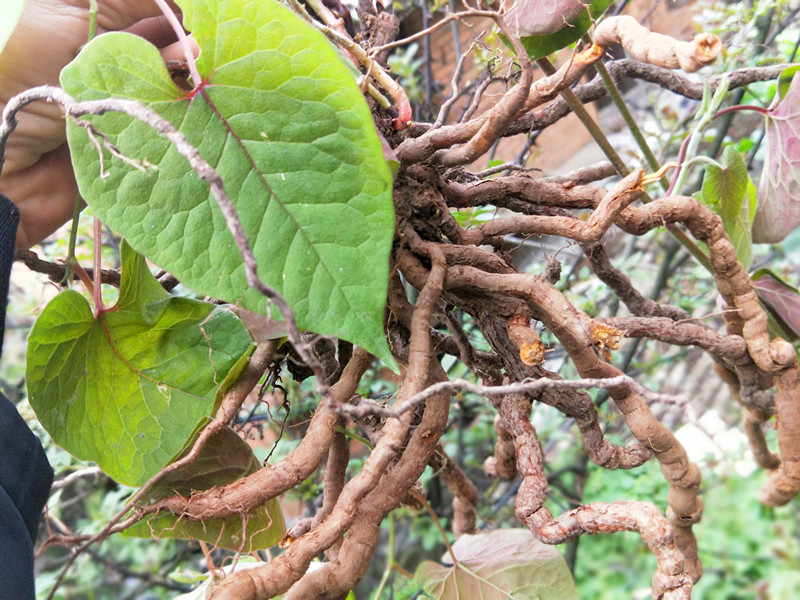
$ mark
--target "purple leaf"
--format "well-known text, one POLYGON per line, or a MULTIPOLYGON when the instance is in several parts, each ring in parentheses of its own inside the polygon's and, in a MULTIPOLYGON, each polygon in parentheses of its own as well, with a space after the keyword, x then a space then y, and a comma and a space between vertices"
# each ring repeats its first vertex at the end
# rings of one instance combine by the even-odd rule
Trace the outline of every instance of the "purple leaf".
POLYGON ((576 19, 587 8, 587 4, 577 0, 518 0, 509 11, 504 19, 514 33, 520 37, 535 35, 543 35, 555 33, 576 19))
POLYGON ((800 291, 783 281, 776 275, 768 269, 760 269, 752 275, 753 284, 761 301, 765 304, 770 314, 775 320, 783 335, 793 341, 800 337, 800 291))
POLYGON ((784 239, 800 222, 800 78, 795 75, 783 99, 776 92, 776 98, 768 112, 765 130, 765 160, 758 191, 758 204, 752 231, 752 238, 754 243, 775 243, 784 239))
POLYGON ((499 600, 577 600, 578 596, 574 581, 563 557, 558 550, 539 542, 528 529, 503 529, 475 535, 462 535, 452 548, 459 565, 453 565, 449 554, 443 557, 446 566, 426 560, 418 568, 414 578, 434 600, 459 600, 468 599, 499 600))

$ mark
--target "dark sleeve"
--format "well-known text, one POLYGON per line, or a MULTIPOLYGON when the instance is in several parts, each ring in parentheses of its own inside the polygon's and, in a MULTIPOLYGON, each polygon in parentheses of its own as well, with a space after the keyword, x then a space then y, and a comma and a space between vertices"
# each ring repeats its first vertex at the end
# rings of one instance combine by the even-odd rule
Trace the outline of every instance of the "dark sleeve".
POLYGON ((0 355, 2 355, 2 349, 4 334, 4 327, 8 296, 10 272, 14 253, 16 233, 20 217, 18 208, 4 196, 0 193, 0 305, 2 309, 0 316, 0 355))
MULTIPOLYGON (((34 598, 33 548, 39 521, 53 481, 53 472, 39 440, 29 428, 12 402, 0 393, 0 599, 6 600, 34 598)), ((19 213, 15 206, 6 198, 0 194, 0 295, 3 310, 0 316, 0 350, 2 345, 10 272, 19 213)))

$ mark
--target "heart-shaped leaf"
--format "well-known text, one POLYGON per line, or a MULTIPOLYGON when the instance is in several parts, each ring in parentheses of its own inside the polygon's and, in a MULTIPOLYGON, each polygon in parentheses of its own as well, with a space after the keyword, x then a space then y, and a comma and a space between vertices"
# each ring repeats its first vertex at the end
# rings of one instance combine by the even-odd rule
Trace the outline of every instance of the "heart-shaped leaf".
MULTIPOLYGON (((523 529, 503 529, 476 535, 462 535, 453 546, 458 565, 444 566, 427 560, 418 567, 415 578, 427 593, 437 600, 450 600, 479 598, 486 600, 577 600, 578 596, 574 581, 563 557, 555 547, 546 545, 534 538, 530 531, 523 529)), ((449 555, 445 555, 444 560, 450 560, 449 555)))
POLYGON ((40 420, 55 442, 80 459, 95 461, 109 476, 126 485, 140 486, 165 465, 180 451, 200 420, 209 415, 227 374, 246 358, 253 344, 242 323, 229 311, 204 302, 170 296, 152 276, 144 259, 123 243, 120 297, 117 306, 95 318, 87 301, 76 291, 68 290, 53 298, 38 318, 28 339, 27 382, 30 402, 40 420))
MULTIPOLYGON (((257 257, 259 275, 292 305, 299 327, 357 343, 394 365, 381 327, 388 280, 388 257, 393 235, 392 180, 367 106, 351 74, 324 36, 274 0, 180 0, 185 22, 201 48, 197 66, 204 81, 192 95, 174 85, 156 49, 139 37, 120 33, 98 36, 62 73, 62 86, 79 100, 118 97, 139 100, 173 123, 220 173, 257 257)), ((126 238, 133 247, 195 290, 264 314, 270 312, 263 297, 247 285, 241 256, 206 183, 200 181, 169 142, 131 117, 114 113, 90 119, 124 155, 156 165, 145 174, 106 154, 104 179, 99 156, 83 129, 69 124, 68 136, 80 192, 100 218, 126 238)))
POLYGON ((702 198, 722 219, 724 227, 734 246, 737 258, 747 270, 750 266, 752 254, 751 233, 751 226, 756 207, 756 190, 749 177, 744 159, 734 146, 726 146, 722 158, 723 168, 713 165, 707 166, 702 185, 702 198))
POLYGON ((576 41, 588 31, 594 21, 599 18, 612 2, 612 0, 593 0, 587 7, 587 3, 575 2, 568 0, 543 1, 539 0, 518 0, 509 12, 512 18, 519 22, 521 26, 519 36, 531 60, 536 60, 566 47, 576 41), (566 12, 559 14, 551 8, 556 5, 563 6, 566 12), (534 30, 540 28, 544 31, 538 33, 534 30))
POLYGON ((545 35, 555 33, 571 23, 586 10, 586 5, 579 0, 552 0, 545 2, 538 0, 518 0, 512 7, 505 16, 506 24, 510 27, 512 32, 519 37, 524 37, 534 35, 545 35))
MULTIPOLYGON (((227 518, 194 522, 168 512, 162 511, 143 520, 125 531, 125 535, 160 538, 199 539, 230 550, 247 553, 272 546, 279 542, 285 532, 285 524, 282 512, 275 498, 248 513, 227 518)), ((164 476, 139 503, 145 505, 178 493, 187 496, 193 492, 227 484, 253 473, 261 468, 249 445, 231 429, 226 427, 214 434, 206 443, 195 460, 187 466, 164 476)), ((195 435, 186 445, 186 452, 194 444, 195 435)), ((197 430, 206 425, 205 421, 197 430)))
POLYGON ((759 269, 751 276, 760 300, 766 305, 770 317, 774 319, 779 330, 775 333, 793 342, 800 339, 800 291, 784 281, 773 272, 767 269, 759 269))
POLYGON ((758 206, 752 229, 754 243, 776 243, 785 238, 800 222, 800 78, 795 74, 783 99, 778 92, 768 113, 765 128, 765 159, 758 190, 758 206))

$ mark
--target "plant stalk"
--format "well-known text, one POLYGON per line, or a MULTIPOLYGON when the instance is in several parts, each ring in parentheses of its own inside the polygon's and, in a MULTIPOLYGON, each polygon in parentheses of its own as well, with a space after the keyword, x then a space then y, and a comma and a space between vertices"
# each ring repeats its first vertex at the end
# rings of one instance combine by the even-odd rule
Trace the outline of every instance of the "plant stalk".
MULTIPOLYGON (((612 146, 599 126, 588 112, 580 100, 571 89, 567 88, 559 92, 570 108, 582 122, 606 156, 614 166, 619 174, 624 177, 630 173, 630 171, 612 146)), ((704 268, 710 273, 712 272, 709 260, 702 251, 683 231, 673 224, 665 226, 689 251, 704 268)), ((540 58, 536 62, 548 76, 555 73, 555 68, 547 58, 540 58)), ((642 200, 647 203, 651 200, 650 196, 645 195, 642 200)))

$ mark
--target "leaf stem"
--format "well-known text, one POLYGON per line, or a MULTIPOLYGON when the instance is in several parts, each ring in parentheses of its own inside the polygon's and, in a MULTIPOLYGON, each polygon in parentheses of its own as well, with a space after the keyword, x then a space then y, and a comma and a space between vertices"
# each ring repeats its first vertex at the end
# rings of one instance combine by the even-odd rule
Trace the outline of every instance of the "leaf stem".
POLYGON ((346 437, 353 440, 357 441, 363 445, 370 450, 374 450, 374 445, 366 438, 356 433, 338 425, 334 425, 334 431, 342 434, 346 437))
MULTIPOLYGON (((564 88, 560 94, 570 108, 582 122, 608 159, 610 160, 619 174, 624 177, 630 173, 630 171, 622 159, 610 143, 605 135, 572 89, 568 88, 564 88)), ((541 58, 535 61, 547 76, 552 76, 557 71, 548 58, 541 58)))
POLYGON ((711 121, 722 112, 719 107, 727 94, 729 86, 729 81, 727 77, 723 76, 713 96, 709 99, 707 90, 701 109, 702 113, 694 130, 690 132, 682 144, 678 159, 679 167, 670 186, 670 192, 676 192, 680 195, 688 174, 688 169, 683 167, 683 161, 686 156, 691 157, 696 155, 702 137, 702 133, 711 121))
POLYGON ((93 280, 86 271, 80 264, 76 262, 72 267, 75 273, 81 281, 86 288, 87 292, 92 293, 93 287, 93 280))
POLYGON ((72 278, 72 273, 76 273, 80 276, 75 266, 79 266, 75 252, 79 222, 79 219, 83 201, 79 194, 75 200, 69 239, 67 256, 65 262, 65 271, 62 283, 68 286, 72 278))
POLYGON ((388 532, 388 541, 386 565, 382 577, 373 597, 376 600, 380 600, 382 592, 386 585, 392 572, 394 562, 394 540, 395 534, 393 513, 389 513, 387 518, 388 532))
POLYGON ((724 171, 725 167, 716 160, 712 158, 707 156, 700 155, 692 158, 684 163, 683 166, 688 169, 696 164, 702 164, 704 163, 708 165, 714 166, 724 171))
POLYGON ((456 557, 453 549, 447 537, 447 534, 441 522, 435 512, 425 498, 420 494, 411 488, 408 493, 411 495, 423 505, 426 510, 431 516, 435 524, 441 535, 444 544, 452 560, 455 567, 459 567, 459 562, 456 557))
POLYGON ((202 79, 197 68, 193 49, 189 43, 188 38, 182 26, 174 12, 164 0, 154 0, 166 18, 176 35, 178 40, 182 47, 193 84, 193 89, 197 89, 202 83, 202 79))
POLYGON ((97 0, 89 0, 89 21, 88 36, 87 43, 91 41, 96 35, 98 8, 97 0))
MULTIPOLYGON (((635 119, 628 108, 620 92, 602 60, 595 62, 595 68, 601 78, 610 97, 617 108, 643 154, 648 165, 651 171, 657 171, 660 167, 659 163, 646 140, 635 119)), ((663 190, 668 189, 669 183, 665 176, 660 179, 663 190)))
POLYGON ((94 264, 92 295, 95 306, 95 311, 94 316, 97 317, 106 311, 103 304, 101 286, 101 275, 102 223, 95 215, 93 227, 94 238, 93 242, 94 248, 94 252, 93 256, 94 264))
MULTIPOLYGON (((559 92, 572 111, 576 114, 621 176, 629 175, 630 171, 612 146, 599 126, 588 112, 576 94, 568 87, 559 92)), ((709 260, 698 246, 679 228, 674 224, 670 224, 665 227, 686 247, 699 263, 710 273, 712 272, 709 260)), ((536 61, 548 77, 555 73, 555 68, 547 58, 543 58, 536 61)), ((648 202, 650 198, 646 197, 642 200, 648 202)))
POLYGON ((770 109, 755 105, 732 105, 719 110, 713 115, 712 120, 727 114, 740 111, 752 111, 760 113, 766 116, 769 116, 770 109))

